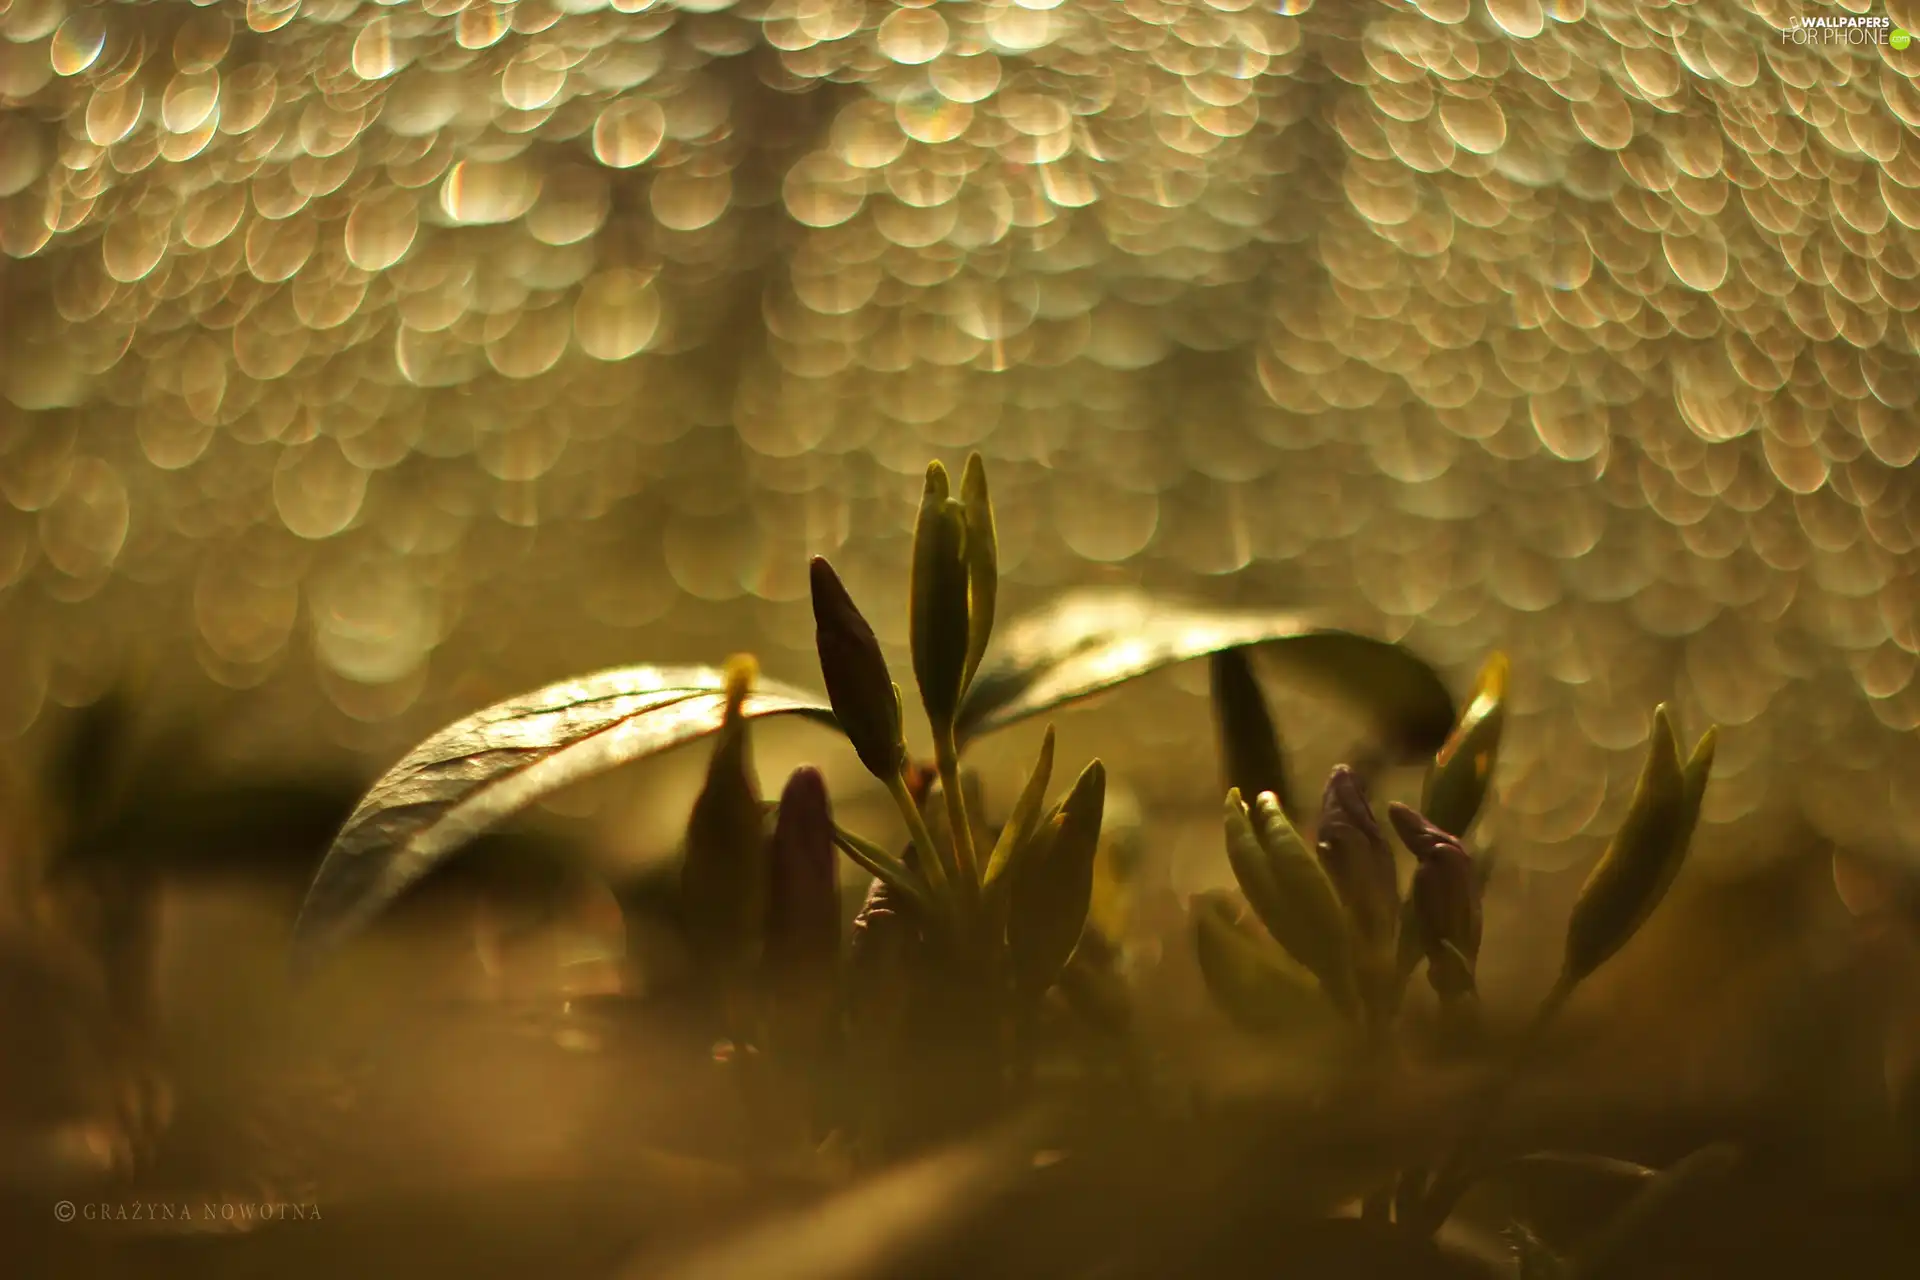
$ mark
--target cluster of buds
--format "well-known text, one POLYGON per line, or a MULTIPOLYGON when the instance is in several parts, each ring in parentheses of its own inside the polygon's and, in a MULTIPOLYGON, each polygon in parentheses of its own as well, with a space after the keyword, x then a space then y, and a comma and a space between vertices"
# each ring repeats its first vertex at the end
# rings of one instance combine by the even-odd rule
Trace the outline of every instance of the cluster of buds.
MULTIPOLYGON (((923 1022, 954 1022, 957 1009, 972 1011, 952 1033, 973 1047, 1017 1042, 1012 1033, 1061 978, 1087 923, 1105 800, 1106 772, 1097 759, 1088 765, 1063 799, 1046 806, 1055 742, 1049 729, 1022 793, 988 849, 976 790, 962 783, 956 724, 991 635, 997 587, 996 534, 983 466, 976 454, 968 460, 957 499, 941 463, 929 466, 914 539, 909 621, 914 677, 933 737, 932 768, 918 762, 906 745, 902 696, 872 629, 827 559, 812 560, 810 578, 818 657, 833 716, 861 763, 893 797, 911 837, 900 855, 835 826, 821 775, 807 767, 791 776, 777 805, 765 806, 755 790, 742 708, 755 673, 747 658, 729 664, 725 715, 687 831, 682 897, 688 941, 699 966, 726 990, 737 1034, 814 1061, 849 1033, 869 1039, 915 1024, 913 1005, 940 1006, 923 1022), (842 958, 835 849, 875 877, 875 885, 842 958), (737 1013, 741 990, 759 993, 758 1013, 737 1013), (891 1004, 891 1015, 875 1018, 875 1003, 891 1004)), ((898 1046, 860 1046, 863 1059, 895 1061, 898 1046)), ((996 1059, 969 1071, 995 1073, 1014 1064, 996 1059)))
MULTIPOLYGON (((1281 1024, 1280 1009, 1300 1009, 1302 986, 1316 986, 1324 1003, 1371 1029, 1383 1029, 1397 1016, 1408 981, 1422 964, 1443 1008, 1459 1008, 1474 997, 1483 928, 1482 902, 1491 862, 1470 850, 1468 839, 1489 791, 1503 726, 1508 663, 1499 653, 1489 659, 1452 731, 1429 765, 1420 806, 1388 805, 1388 823, 1416 864, 1403 901, 1395 855, 1357 772, 1343 764, 1331 772, 1311 839, 1302 836, 1289 814, 1279 739, 1244 650, 1215 656, 1213 690, 1226 782, 1226 841, 1230 862, 1249 911, 1222 890, 1195 902, 1194 922, 1203 973, 1222 1008, 1243 1026, 1266 1029, 1281 1024)), ((1696 825, 1716 736, 1711 728, 1682 767, 1668 710, 1656 708, 1648 760, 1627 819, 1584 888, 1569 924, 1566 954, 1555 1003, 1625 944, 1659 902, 1678 871, 1696 825)))

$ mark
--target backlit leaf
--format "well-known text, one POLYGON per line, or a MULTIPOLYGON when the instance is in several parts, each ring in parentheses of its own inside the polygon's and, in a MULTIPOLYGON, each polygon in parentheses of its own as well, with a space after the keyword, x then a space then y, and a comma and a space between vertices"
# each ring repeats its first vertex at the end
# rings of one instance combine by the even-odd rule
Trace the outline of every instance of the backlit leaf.
POLYGON ((1380 731, 1407 760, 1431 754, 1444 742, 1455 722, 1454 702, 1435 670, 1404 647, 1348 632, 1320 627, 1298 614, 1213 610, 1162 600, 1138 591, 1101 589, 1071 593, 1050 607, 1012 622, 999 633, 992 656, 981 666, 960 708, 956 733, 964 741, 1101 692, 1166 667, 1227 650, 1255 646, 1283 670, 1348 697, 1372 716, 1380 731))
MULTIPOLYGON (((725 703, 725 673, 716 667, 647 667, 615 669, 551 685, 464 718, 420 744, 373 785, 336 837, 309 892, 295 936, 296 962, 308 962, 347 937, 456 851, 503 819, 576 782, 702 738, 720 729, 725 703)), ((832 724, 827 701, 809 692, 763 679, 744 704, 746 718, 795 713, 832 724)))

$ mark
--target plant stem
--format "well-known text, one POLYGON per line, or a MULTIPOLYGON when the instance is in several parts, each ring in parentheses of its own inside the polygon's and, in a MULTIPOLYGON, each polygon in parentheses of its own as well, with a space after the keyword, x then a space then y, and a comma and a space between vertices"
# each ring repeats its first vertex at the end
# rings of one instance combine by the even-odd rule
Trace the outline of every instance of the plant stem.
POLYGON ((945 798, 963 893, 978 889, 981 879, 979 862, 961 783, 957 748, 952 730, 948 728, 943 732, 936 732, 935 749, 937 768, 945 798))
POLYGON ((949 868, 943 860, 940 850, 934 841, 917 804, 909 792, 904 771, 889 781, 889 790, 908 827, 911 840, 920 853, 925 874, 936 897, 951 898, 949 868))
POLYGON ((1486 1144, 1502 1104, 1523 1075, 1532 1067, 1552 1022, 1571 995, 1577 981, 1562 977, 1544 1000, 1502 1070, 1489 1081, 1452 1152, 1437 1169, 1411 1226, 1430 1236, 1443 1225, 1461 1196, 1471 1187, 1473 1167, 1484 1157, 1486 1144))

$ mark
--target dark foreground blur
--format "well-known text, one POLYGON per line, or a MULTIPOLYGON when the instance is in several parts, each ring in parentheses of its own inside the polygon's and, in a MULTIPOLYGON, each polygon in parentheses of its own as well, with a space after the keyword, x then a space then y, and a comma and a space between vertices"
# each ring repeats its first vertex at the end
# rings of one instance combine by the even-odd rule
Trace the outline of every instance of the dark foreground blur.
MULTIPOLYGON (((748 1147, 724 1063, 690 1030, 639 930, 629 931, 604 894, 558 889, 528 911, 526 884, 457 876, 297 990, 283 976, 300 859, 273 877, 196 874, 129 885, 93 875, 34 917, 15 911, 0 951, 5 1236, 15 1276, 1186 1277, 1520 1275, 1502 1229, 1516 1215, 1575 1240, 1624 1193, 1606 1180, 1538 1171, 1485 1192, 1433 1253, 1376 1236, 1336 1211, 1368 1172, 1438 1147, 1473 1079, 1473 1068, 1417 1068, 1392 1087, 1331 1076, 1312 1044, 1280 1052, 1234 1033, 1204 1002, 1176 918, 1149 890, 1136 915, 1143 1040, 1166 1084, 1145 1105, 1094 1100, 1069 1118, 1010 1120, 1008 1129, 853 1182, 831 1167, 767 1167, 740 1159, 748 1147), (91 930, 121 894, 121 921, 142 918, 146 935, 120 933, 119 951, 91 930), (125 952, 128 937, 150 936, 150 966, 125 952)), ((1888 1275, 1919 1260, 1908 1094, 1919 1024, 1914 940, 1902 927, 1862 923, 1835 894, 1830 858, 1810 837, 1723 884, 1690 875, 1659 922, 1581 995, 1536 1082, 1522 1090, 1506 1138, 1529 1149, 1580 1149, 1661 1166, 1708 1141, 1739 1141, 1740 1169, 1688 1211, 1627 1274, 1888 1275)), ((1488 958, 1485 981, 1496 1023, 1537 995, 1572 885, 1508 874, 1495 880, 1489 909, 1507 948, 1488 958)))

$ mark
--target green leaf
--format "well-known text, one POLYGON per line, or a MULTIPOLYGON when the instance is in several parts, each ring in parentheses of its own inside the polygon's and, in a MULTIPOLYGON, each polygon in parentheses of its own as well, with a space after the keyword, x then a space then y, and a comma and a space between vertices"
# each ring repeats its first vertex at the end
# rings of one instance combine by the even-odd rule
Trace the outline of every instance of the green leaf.
POLYGON ((1259 797, 1252 814, 1236 790, 1226 800, 1225 827, 1229 862, 1251 907, 1275 942, 1318 980, 1336 1006, 1350 1010, 1356 998, 1353 946, 1347 914, 1319 859, 1289 823, 1270 792, 1259 797))
POLYGON ((1213 654, 1210 659, 1210 692, 1225 789, 1238 790, 1244 798, 1273 792, 1283 812, 1291 818, 1299 815, 1288 790, 1283 748, 1248 650, 1235 649, 1213 654))
POLYGON ((1189 907, 1195 930, 1196 953, 1203 978, 1216 1004, 1239 1028, 1259 1034, 1326 1021, 1330 1010, 1322 987, 1312 974, 1293 962, 1263 935, 1234 895, 1223 889, 1196 895, 1189 907))
POLYGON ((1020 853, 1030 844, 1041 820, 1041 808, 1050 779, 1055 750, 1055 733, 1050 725, 1044 736, 1038 756, 1020 796, 993 848, 984 876, 985 889, 990 896, 1002 884, 1020 853))
POLYGON ((910 593, 910 644, 914 672, 924 706, 937 738, 951 726, 962 692, 971 644, 969 607, 970 573, 967 557, 966 508, 948 496, 949 482, 945 468, 937 461, 929 465, 914 537, 910 593))
MULTIPOLYGON (((611 670, 556 684, 490 707, 448 727, 419 745, 373 785, 334 840, 307 896, 295 934, 296 965, 306 965, 368 923, 382 908, 481 833, 565 786, 716 733, 723 721, 725 674, 713 667, 636 667, 611 670)), ((833 724, 825 699, 806 691, 763 679, 742 707, 744 718, 791 714, 833 724)))
POLYGON ((1027 998, 1037 998, 1055 983, 1083 933, 1091 901, 1094 867, 1104 810, 1106 779, 1103 763, 1096 759, 1087 766, 1060 809, 1058 820, 1034 844, 1010 887, 1007 939, 1015 982, 1027 998))
POLYGON ((1479 814, 1491 782, 1506 717, 1505 700, 1510 665, 1505 654, 1496 652, 1483 667, 1459 721, 1436 755, 1425 782, 1420 811, 1431 822, 1452 835, 1464 837, 1479 814))
POLYGON ((1741 1162, 1742 1152, 1730 1144, 1714 1144, 1695 1151, 1651 1179, 1597 1236, 1576 1252, 1569 1274, 1572 1280, 1619 1280, 1643 1274, 1656 1257, 1663 1243, 1673 1238, 1689 1215, 1741 1162))
POLYGON ((997 529, 981 454, 969 454, 963 473, 961 495, 966 525, 965 556, 969 588, 969 639, 963 686, 971 683, 989 644, 995 617, 998 576, 997 529))
MULTIPOLYGON (((1625 820, 1581 890, 1568 922, 1562 987, 1583 980, 1626 944, 1663 899, 1684 860, 1690 829, 1687 790, 1668 709, 1663 703, 1655 711, 1649 751, 1625 820)), ((1703 744, 1711 756, 1710 736, 1703 744)))
POLYGON ((1454 723, 1454 702, 1435 670, 1401 646, 1343 631, 1318 627, 1299 615, 1210 610, 1184 605, 1132 590, 1091 590, 1070 594, 1042 611, 1017 620, 1001 632, 995 658, 982 665, 960 709, 956 732, 963 741, 1088 697, 1163 668, 1225 650, 1256 646, 1282 669, 1341 694, 1368 712, 1399 755, 1411 761, 1439 748, 1454 723))
POLYGON ((834 843, 854 862, 876 878, 887 884, 904 896, 911 905, 922 911, 930 911, 932 898, 923 878, 904 862, 884 849, 836 825, 834 843))

